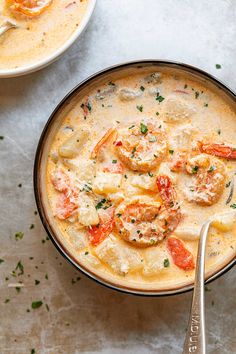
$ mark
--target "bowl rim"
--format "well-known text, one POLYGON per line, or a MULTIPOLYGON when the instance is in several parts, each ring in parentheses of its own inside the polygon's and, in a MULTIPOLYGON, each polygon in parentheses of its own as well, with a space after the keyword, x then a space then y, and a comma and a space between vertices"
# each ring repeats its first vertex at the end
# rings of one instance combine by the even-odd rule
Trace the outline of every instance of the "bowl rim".
POLYGON ((86 28, 94 11, 97 0, 88 0, 88 4, 83 17, 78 27, 66 41, 64 44, 54 51, 47 57, 37 61, 34 63, 29 65, 25 65, 18 68, 12 69, 0 69, 0 78, 8 78, 21 76, 35 72, 44 68, 55 61, 60 58, 63 54, 78 38, 86 28))
MULTIPOLYGON (((40 183, 39 184, 38 171, 40 166, 44 143, 44 139, 46 139, 48 130, 53 122, 57 113, 74 94, 92 81, 105 74, 127 67, 148 65, 167 66, 174 68, 181 68, 199 75, 214 84, 232 98, 236 101, 236 93, 221 81, 207 72, 194 66, 188 64, 170 60, 160 59, 145 59, 141 60, 130 61, 110 66, 91 75, 78 84, 64 97, 54 109, 44 127, 39 140, 35 155, 33 175, 34 192, 36 203, 41 221, 48 235, 55 246, 65 259, 77 269, 94 281, 113 290, 132 295, 152 297, 158 297, 174 295, 185 293, 193 290, 193 284, 169 290, 139 290, 118 285, 103 279, 98 275, 89 270, 87 270, 75 260, 75 258, 70 254, 66 248, 53 233, 46 216, 41 198, 40 183)), ((233 257, 230 261, 223 265, 217 272, 205 279, 205 284, 208 284, 228 271, 236 264, 236 257, 233 257)))

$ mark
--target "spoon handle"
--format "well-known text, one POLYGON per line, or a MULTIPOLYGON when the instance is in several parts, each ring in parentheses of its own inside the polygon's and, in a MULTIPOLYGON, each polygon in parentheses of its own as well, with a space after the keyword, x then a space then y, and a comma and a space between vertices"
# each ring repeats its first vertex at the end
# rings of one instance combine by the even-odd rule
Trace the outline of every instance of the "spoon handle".
POLYGON ((195 280, 193 293, 192 304, 188 326, 185 340, 184 347, 182 354, 187 354, 191 353, 198 354, 206 354, 205 328, 204 291, 205 260, 206 241, 210 223, 208 220, 203 226, 200 233, 200 238, 198 248, 198 252, 196 264, 195 280))

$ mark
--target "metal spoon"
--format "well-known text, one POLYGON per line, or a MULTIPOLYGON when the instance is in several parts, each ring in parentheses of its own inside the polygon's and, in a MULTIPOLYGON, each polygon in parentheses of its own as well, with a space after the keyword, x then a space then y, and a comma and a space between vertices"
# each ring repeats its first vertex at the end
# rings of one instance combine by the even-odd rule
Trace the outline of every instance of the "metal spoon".
POLYGON ((14 28, 19 28, 17 27, 19 26, 14 23, 8 20, 6 20, 0 27, 0 36, 4 34, 7 31, 14 28))
POLYGON ((211 224, 212 220, 207 220, 201 228, 199 244, 198 247, 198 252, 196 264, 195 279, 193 296, 192 300, 192 304, 188 326, 185 340, 184 347, 182 354, 187 354, 191 353, 198 354, 206 354, 205 324, 205 314, 204 291, 205 262, 206 242, 210 224, 211 224))

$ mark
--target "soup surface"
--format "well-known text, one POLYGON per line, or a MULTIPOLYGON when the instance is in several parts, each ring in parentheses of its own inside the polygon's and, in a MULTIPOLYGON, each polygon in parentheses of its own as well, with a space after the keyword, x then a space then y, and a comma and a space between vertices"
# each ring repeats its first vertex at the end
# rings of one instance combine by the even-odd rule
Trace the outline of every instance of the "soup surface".
POLYGON ((86 11, 88 0, 78 0, 74 1, 66 0, 44 0, 40 1, 14 0, 0 0, 0 26, 9 20, 19 26, 15 29, 11 29, 0 36, 0 70, 7 69, 13 69, 32 64, 49 56, 65 43, 78 27, 86 11))
POLYGON ((205 220, 211 217, 213 221, 208 240, 206 264, 207 271, 210 275, 235 255, 236 245, 234 174, 236 170, 236 116, 231 105, 224 97, 193 77, 167 70, 139 69, 134 73, 102 82, 90 88, 88 93, 79 97, 64 115, 61 125, 57 129, 49 150, 46 172, 46 191, 53 222, 56 226, 61 240, 71 251, 77 262, 90 271, 113 283, 135 289, 169 289, 189 284, 193 279, 200 228, 205 220))

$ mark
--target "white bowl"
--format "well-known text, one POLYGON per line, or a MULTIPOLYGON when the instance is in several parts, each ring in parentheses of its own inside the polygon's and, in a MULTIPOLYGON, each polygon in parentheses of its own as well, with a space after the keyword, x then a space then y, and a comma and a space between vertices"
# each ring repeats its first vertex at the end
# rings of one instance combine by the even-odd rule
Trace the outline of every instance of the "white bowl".
POLYGON ((50 64, 56 60, 74 43, 85 29, 91 17, 94 10, 96 4, 96 0, 88 0, 88 3, 86 11, 79 26, 73 33, 69 39, 60 47, 55 51, 47 57, 32 64, 20 67, 16 69, 0 70, 0 78, 5 78, 21 76, 27 74, 34 72, 43 68, 50 64))

